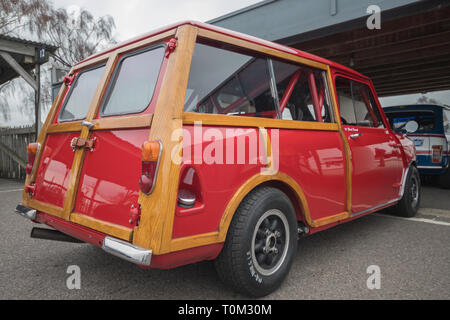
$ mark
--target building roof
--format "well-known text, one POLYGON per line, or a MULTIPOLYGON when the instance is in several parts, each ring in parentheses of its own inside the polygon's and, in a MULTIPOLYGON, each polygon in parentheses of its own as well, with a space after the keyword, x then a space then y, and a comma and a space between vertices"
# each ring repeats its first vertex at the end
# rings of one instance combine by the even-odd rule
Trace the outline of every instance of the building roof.
POLYGON ((21 38, 0 34, 0 40, 5 40, 32 46, 37 47, 45 46, 47 49, 53 52, 57 50, 58 47, 52 45, 44 42, 38 42, 21 38))
MULTIPOLYGON (((49 53, 54 53, 57 49, 57 47, 43 42, 38 42, 6 35, 0 34, 0 50, 9 54, 25 71, 29 72, 35 68, 36 64, 42 64, 48 62, 49 57, 49 53), (40 59, 37 59, 38 49, 45 47, 46 52, 44 57, 40 59)), ((17 72, 2 58, 0 56, 0 85, 19 76, 17 72)))
POLYGON ((227 29, 213 25, 196 21, 182 21, 150 32, 119 44, 109 49, 91 56, 78 63, 84 62, 126 46, 162 33, 183 25, 189 25, 227 35, 239 39, 247 41, 287 53, 299 56, 318 62, 326 64, 345 72, 349 72, 353 74, 358 75, 363 78, 368 78, 352 69, 345 66, 312 54, 277 43, 266 40, 249 35, 227 29))

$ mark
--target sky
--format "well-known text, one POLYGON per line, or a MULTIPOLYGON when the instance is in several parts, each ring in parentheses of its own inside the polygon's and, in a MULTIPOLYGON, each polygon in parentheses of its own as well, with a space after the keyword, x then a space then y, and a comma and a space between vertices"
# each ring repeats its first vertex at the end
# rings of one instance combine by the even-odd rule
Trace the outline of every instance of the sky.
MULTIPOLYGON (((110 15, 114 18, 116 26, 115 39, 119 42, 132 38, 150 31, 178 21, 187 20, 195 20, 204 22, 223 15, 259 2, 261 0, 94 0, 52 0, 55 7, 71 10, 79 8, 84 8, 91 12, 94 16, 98 17, 106 15, 110 15)), ((380 101, 383 107, 395 105, 408 104, 414 104, 422 94, 415 94, 413 95, 381 98, 380 101)), ((21 125, 28 124, 29 120, 25 118, 18 111, 11 114, 11 121, 5 122, 0 116, 0 126, 21 125)), ((426 97, 436 99, 439 103, 450 105, 450 91, 427 93, 426 97)))
POLYGON ((116 25, 116 39, 120 41, 124 41, 139 35, 175 22, 185 20, 195 20, 204 22, 255 3, 260 2, 260 0, 94 0, 53 0, 55 7, 69 8, 75 6, 88 9, 94 16, 110 15, 114 18, 116 25))

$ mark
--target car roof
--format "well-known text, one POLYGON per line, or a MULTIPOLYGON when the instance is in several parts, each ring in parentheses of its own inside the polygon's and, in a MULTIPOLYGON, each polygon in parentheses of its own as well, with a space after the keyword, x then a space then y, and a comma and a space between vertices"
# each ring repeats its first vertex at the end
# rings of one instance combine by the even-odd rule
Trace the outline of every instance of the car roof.
POLYGON ((440 105, 432 104, 414 104, 412 105, 402 105, 396 106, 384 107, 383 109, 386 114, 386 112, 407 111, 411 111, 430 110, 434 110, 449 109, 448 107, 440 105))
POLYGON ((277 50, 303 57, 308 59, 328 65, 341 71, 353 74, 365 79, 369 79, 369 78, 358 72, 348 67, 324 58, 293 48, 273 42, 261 39, 256 37, 233 31, 223 28, 201 22, 189 20, 190 21, 183 21, 166 26, 126 41, 106 50, 93 55, 78 63, 79 64, 111 52, 115 50, 167 31, 184 25, 190 25, 216 32, 264 46, 277 50))

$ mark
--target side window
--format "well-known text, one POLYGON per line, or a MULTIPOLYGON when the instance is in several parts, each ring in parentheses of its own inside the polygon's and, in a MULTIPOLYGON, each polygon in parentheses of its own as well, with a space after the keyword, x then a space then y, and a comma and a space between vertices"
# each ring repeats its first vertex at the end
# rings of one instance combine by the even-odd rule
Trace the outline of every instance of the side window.
POLYGON ((326 78, 326 72, 308 67, 277 61, 273 61, 275 78, 277 85, 278 96, 280 103, 280 109, 282 113, 282 119, 289 120, 331 122, 334 120, 330 111, 330 98, 326 78))
POLYGON ((105 66, 103 65, 80 72, 72 85, 69 93, 59 115, 58 120, 62 122, 67 121, 80 120, 85 118, 87 114, 96 89, 104 71, 105 66))
POLYGON ((347 79, 341 78, 336 78, 336 86, 338 93, 340 107, 341 117, 343 124, 380 128, 384 128, 384 126, 381 115, 372 93, 367 85, 347 79))
POLYGON ((336 87, 339 105, 340 113, 342 124, 347 125, 356 125, 357 121, 353 104, 352 87, 351 81, 348 79, 338 77, 336 80, 336 87))
POLYGON ((119 61, 118 66, 111 82, 107 96, 104 102, 101 115, 113 115, 143 112, 149 105, 152 99, 163 59, 165 50, 163 46, 158 47, 135 53, 126 56, 119 61))
POLYGON ((185 112, 193 112, 228 115, 275 118, 280 114, 282 119, 290 120, 332 122, 334 120, 329 108, 330 104, 330 98, 325 73, 321 70, 275 60, 271 58, 245 53, 234 48, 226 50, 223 45, 219 48, 197 42, 192 60, 184 109, 185 112))
POLYGON ((210 113, 215 114, 265 117, 274 118, 277 114, 276 106, 271 92, 269 67, 267 59, 252 56, 206 45, 197 42, 192 60, 184 110, 188 112, 210 113))
POLYGON ((371 127, 384 128, 383 122, 374 98, 368 86, 364 84, 352 81, 352 87, 354 103, 356 118, 356 122, 358 126, 364 126, 371 127))

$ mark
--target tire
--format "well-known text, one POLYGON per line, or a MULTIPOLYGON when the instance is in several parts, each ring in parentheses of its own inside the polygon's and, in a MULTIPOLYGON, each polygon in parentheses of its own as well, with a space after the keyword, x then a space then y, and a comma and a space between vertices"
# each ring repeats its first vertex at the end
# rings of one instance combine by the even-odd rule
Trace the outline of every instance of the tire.
POLYGON ((222 281, 236 291, 249 297, 263 297, 275 291, 281 284, 288 274, 297 248, 297 220, 294 208, 288 197, 278 189, 269 187, 261 187, 254 190, 245 197, 235 213, 229 228, 224 246, 215 263, 216 269, 222 281))
POLYGON ((415 166, 411 166, 407 176, 405 188, 403 196, 392 212, 397 215, 403 217, 414 217, 417 213, 419 209, 420 205, 421 197, 421 181, 419 173, 415 166))
POLYGON ((446 189, 450 189, 450 166, 445 172, 445 173, 438 177, 438 183, 439 187, 446 189))

